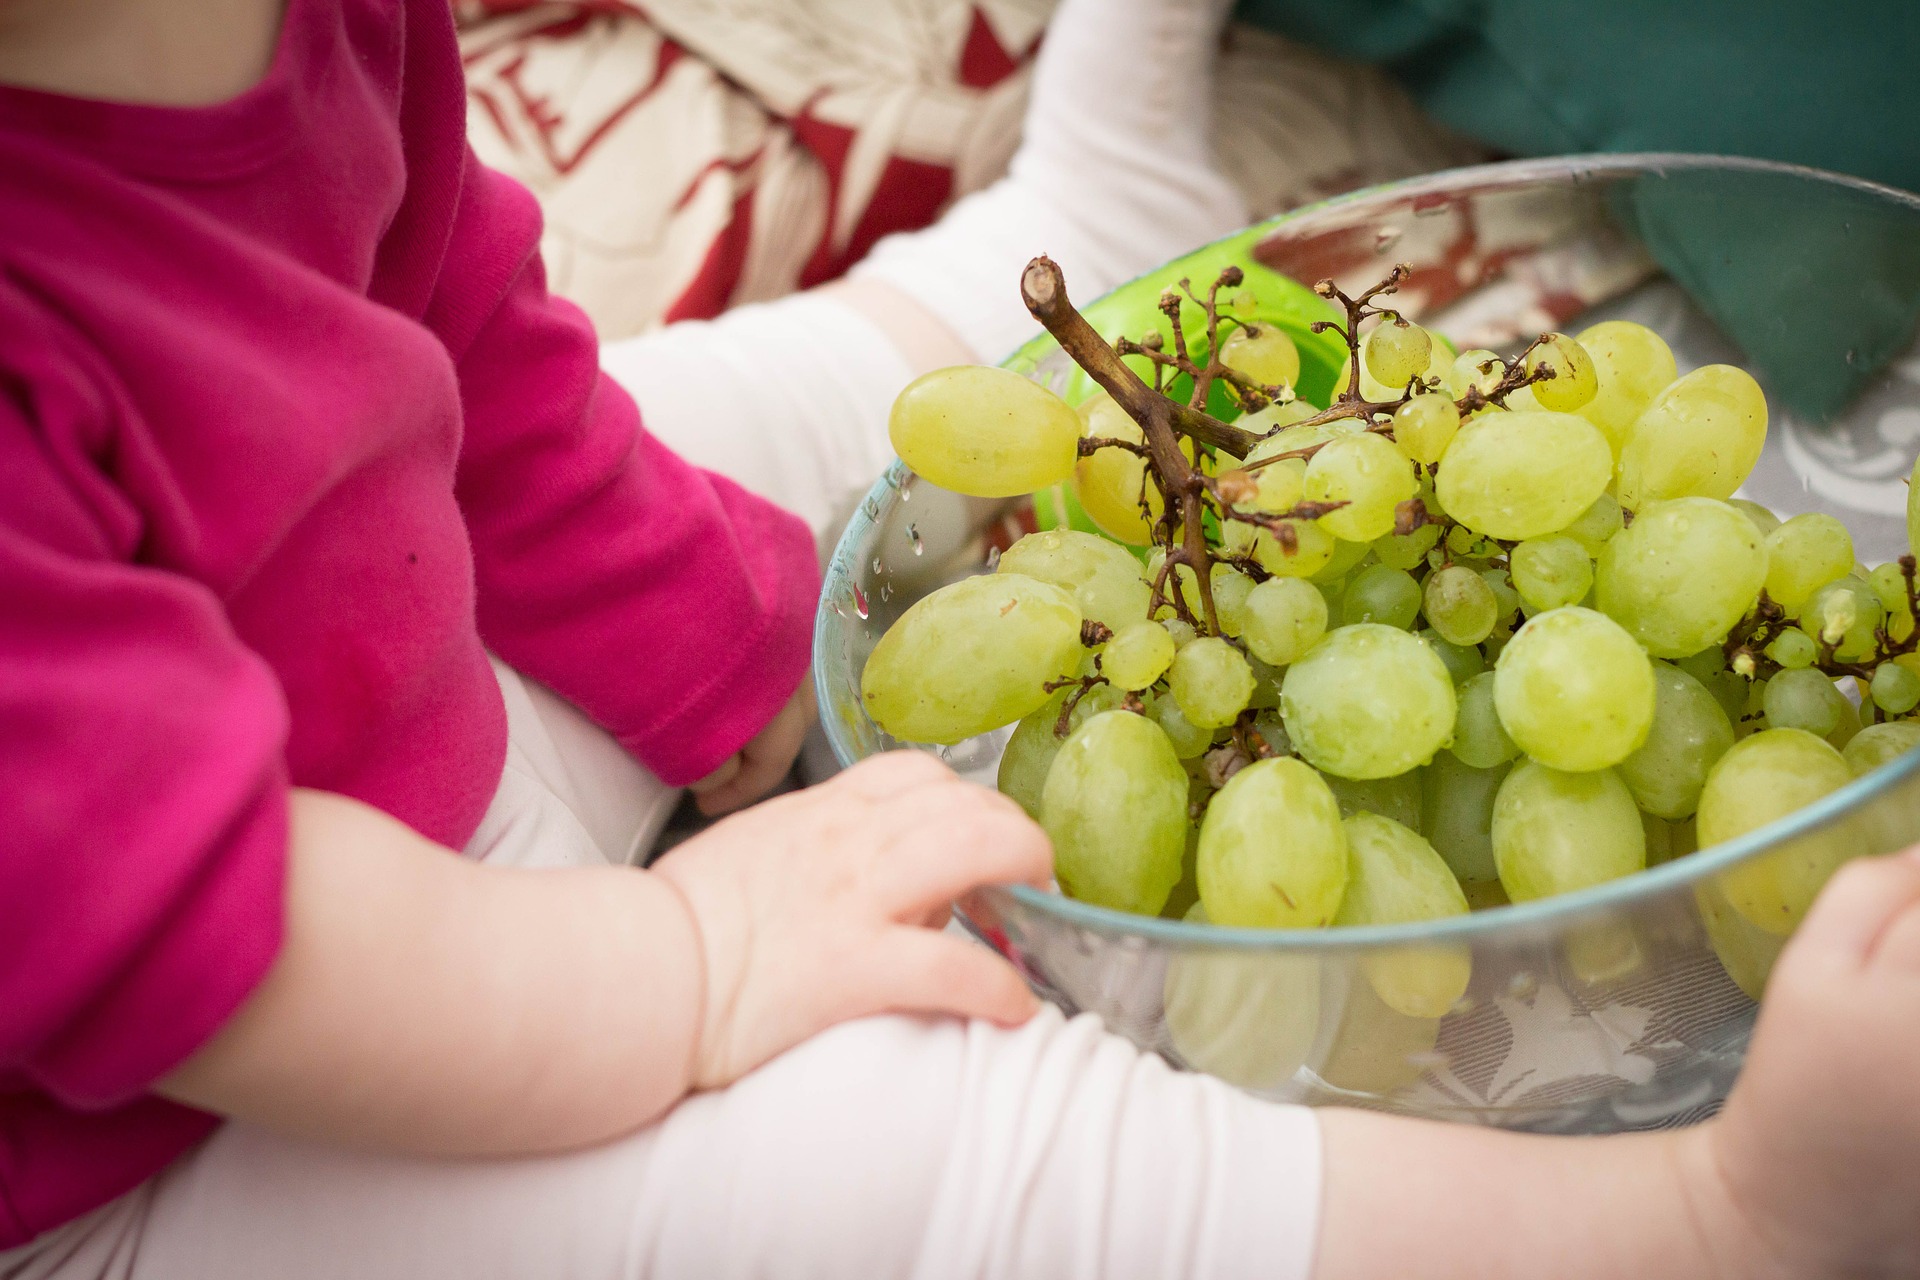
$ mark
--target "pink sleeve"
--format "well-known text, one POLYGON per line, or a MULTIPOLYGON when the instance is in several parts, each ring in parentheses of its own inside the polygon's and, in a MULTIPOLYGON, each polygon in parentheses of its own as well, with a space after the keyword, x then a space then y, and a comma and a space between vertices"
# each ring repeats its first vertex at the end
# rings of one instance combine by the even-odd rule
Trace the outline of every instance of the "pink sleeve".
POLYGON ((137 1096, 205 1041, 259 983, 280 945, 287 816, 283 752, 287 714, 275 677, 234 635, 216 598, 186 578, 127 563, 123 553, 138 524, 81 450, 9 397, 0 379, 0 771, 0 1078, 22 1075, 63 1103, 81 1109, 110 1106, 137 1096))
MULTIPOLYGON (((669 784, 685 784, 713 770, 772 718, 805 676, 819 571, 811 535, 799 519, 678 458, 644 431, 631 398, 599 372, 597 340, 584 314, 546 293, 537 204, 523 189, 468 158, 454 231, 428 318, 457 360, 466 419, 457 491, 474 540, 481 635, 501 658, 575 702, 669 784)), ((715 396, 751 395, 751 388, 715 388, 715 396)))

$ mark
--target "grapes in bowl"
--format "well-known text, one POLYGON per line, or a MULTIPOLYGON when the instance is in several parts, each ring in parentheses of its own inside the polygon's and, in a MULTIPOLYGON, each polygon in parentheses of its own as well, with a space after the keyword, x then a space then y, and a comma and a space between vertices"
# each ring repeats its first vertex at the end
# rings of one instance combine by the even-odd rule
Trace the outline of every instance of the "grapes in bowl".
POLYGON ((1690 155, 1521 161, 1433 175, 1343 197, 1250 228, 1092 301, 1042 257, 1016 283, 1046 331, 997 367, 941 371, 909 387, 894 410, 899 463, 875 487, 840 541, 821 600, 814 663, 823 721, 841 760, 917 745, 1020 800, 1053 837, 1059 891, 987 888, 958 904, 961 920, 1067 1011, 1091 1011, 1141 1046, 1265 1096, 1564 1132, 1678 1124, 1712 1111, 1732 1084, 1773 960, 1837 863, 1920 839, 1920 664, 1907 482, 1920 444, 1920 199, 1807 169, 1690 155))

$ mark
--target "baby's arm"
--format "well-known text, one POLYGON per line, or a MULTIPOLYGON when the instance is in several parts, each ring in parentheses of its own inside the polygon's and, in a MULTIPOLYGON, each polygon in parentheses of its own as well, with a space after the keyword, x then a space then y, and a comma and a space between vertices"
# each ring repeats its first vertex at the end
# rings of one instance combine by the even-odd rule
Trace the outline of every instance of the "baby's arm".
POLYGON ((1851 864, 1836 877, 1783 955, 1772 979, 1745 1071, 1720 1117, 1685 1131, 1600 1139, 1534 1137, 1343 1111, 1324 1112, 1326 1195, 1316 1280, 1418 1275, 1424 1280, 1616 1277, 1747 1280, 1920 1275, 1920 1026, 1920 851, 1851 864))
MULTIPOLYGON (((445 346, 458 376, 464 415, 454 487, 472 542, 479 631, 492 652, 577 705, 666 782, 679 786, 709 778, 788 710, 782 732, 759 740, 742 765, 785 753, 765 770, 748 769, 741 788, 713 779, 708 800, 738 801, 785 772, 809 715, 801 694, 820 576, 812 539, 798 519, 728 481, 686 463, 646 432, 631 397, 599 371, 596 335, 580 311, 548 294, 538 251, 540 212, 531 194, 483 167, 455 143, 419 159, 423 190, 456 189, 448 243, 423 319, 445 346)), ((705 387, 707 395, 750 406, 760 389, 745 382, 705 387)))
POLYGON ((934 930, 952 896, 980 882, 1044 878, 1049 857, 1043 836, 1009 803, 916 752, 874 760, 822 787, 760 806, 685 844, 650 873, 618 868, 528 871, 487 867, 455 856, 378 811, 329 793, 294 792, 285 942, 266 978, 230 1022, 158 1087, 181 1102, 331 1142, 446 1155, 529 1153, 586 1145, 641 1127, 692 1088, 722 1085, 829 1024, 883 1010, 949 1012, 1017 1023, 1033 1011, 1033 997, 1010 967, 986 950, 934 930))

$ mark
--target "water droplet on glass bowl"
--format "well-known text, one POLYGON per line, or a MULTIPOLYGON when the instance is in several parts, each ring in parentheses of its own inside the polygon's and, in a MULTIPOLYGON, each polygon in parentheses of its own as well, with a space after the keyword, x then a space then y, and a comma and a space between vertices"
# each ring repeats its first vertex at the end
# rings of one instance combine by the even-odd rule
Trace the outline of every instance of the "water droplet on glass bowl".
POLYGON ((985 571, 992 572, 996 570, 1000 559, 1000 548, 994 546, 989 552, 985 562, 985 571))
POLYGON ((924 555, 924 542, 915 524, 909 523, 907 530, 913 553, 916 557, 924 555))
POLYGON ((884 567, 881 557, 877 555, 872 560, 871 568, 873 573, 878 574, 882 572, 884 567))
POLYGON ((1398 242, 1404 235, 1404 230, 1396 226, 1386 226, 1378 229, 1375 234, 1375 249, 1377 253, 1384 252, 1398 242))
POLYGON ((1507 994, 1513 999, 1527 999, 1536 994, 1540 986, 1537 978, 1532 972, 1522 971, 1511 976, 1507 988, 1507 994))
POLYGON ((902 485, 899 490, 899 500, 904 503, 910 501, 912 497, 912 491, 910 487, 902 485))
POLYGON ((867 620, 870 615, 869 605, 866 597, 857 583, 856 583, 851 585, 851 593, 856 615, 862 620, 867 620))

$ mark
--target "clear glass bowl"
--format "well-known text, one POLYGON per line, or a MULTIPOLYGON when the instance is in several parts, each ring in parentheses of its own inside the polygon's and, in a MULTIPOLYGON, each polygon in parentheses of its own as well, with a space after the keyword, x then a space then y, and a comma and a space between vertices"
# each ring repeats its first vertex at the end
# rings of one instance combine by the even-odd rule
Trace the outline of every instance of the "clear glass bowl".
MULTIPOLYGON (((1128 915, 1027 888, 979 890, 958 905, 961 920, 1067 1012, 1091 1011, 1142 1047, 1270 1098, 1363 1106, 1526 1129, 1597 1132, 1685 1123, 1715 1110, 1738 1071, 1766 976, 1785 939, 1756 928, 1725 906, 1718 878, 1737 863, 1791 855, 1794 841, 1830 835, 1869 855, 1920 840, 1920 753, 1912 753, 1793 815, 1740 839, 1584 892, 1423 925, 1305 931, 1225 929, 1128 915), (1393 956, 1442 946, 1471 955, 1470 991, 1443 1019, 1409 1018, 1374 995, 1367 969, 1393 956)), ((1905 551, 1905 477, 1920 439, 1920 360, 1912 346, 1920 295, 1920 199, 1890 189, 1789 166, 1697 156, 1647 155, 1525 161, 1452 171, 1364 191, 1285 215, 1188 256, 1082 308, 1102 333, 1141 332, 1161 289, 1186 274, 1203 286, 1226 260, 1257 264, 1307 283, 1329 275, 1353 292, 1405 261, 1416 270, 1398 305, 1457 344, 1512 350, 1520 337, 1625 316, 1659 329, 1686 368, 1722 360, 1745 365, 1765 384, 1773 414, 1766 453, 1743 493, 1784 514, 1823 509, 1844 518, 1869 564, 1905 551)), ((936 489, 898 464, 879 480, 841 539, 827 578, 816 628, 815 674, 824 724, 842 763, 898 746, 867 717, 858 692, 863 661, 888 624, 928 590, 990 567, 997 548, 1034 522, 1034 501, 996 507, 936 489)), ((1075 398, 1085 384, 1051 339, 1041 336, 1005 362, 1075 398)), ((989 786, 1007 729, 939 753, 989 786)), ((1038 498, 1050 520, 1059 494, 1038 498)))

